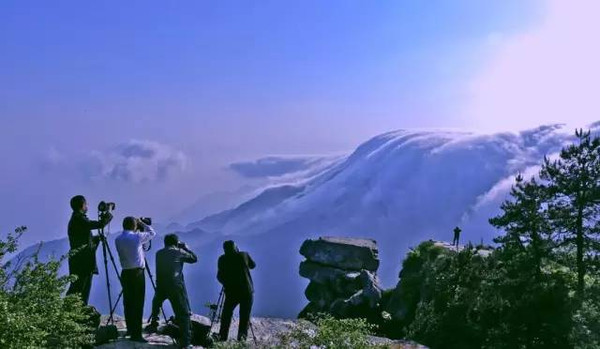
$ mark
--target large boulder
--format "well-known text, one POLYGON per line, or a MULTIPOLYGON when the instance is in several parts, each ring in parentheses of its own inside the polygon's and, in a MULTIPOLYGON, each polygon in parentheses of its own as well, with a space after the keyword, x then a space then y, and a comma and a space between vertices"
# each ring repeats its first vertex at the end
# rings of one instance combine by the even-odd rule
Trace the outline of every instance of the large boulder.
POLYGON ((300 275, 312 281, 329 287, 332 292, 341 295, 353 294, 357 290, 361 288, 360 279, 359 281, 360 272, 356 271, 351 272, 344 270, 321 265, 310 261, 303 261, 300 266, 300 275))
POLYGON ((371 319, 377 317, 382 297, 382 291, 376 273, 379 262, 377 258, 377 247, 375 241, 363 239, 341 238, 328 237, 305 241, 300 251, 307 259, 300 264, 300 275, 311 280, 305 291, 305 295, 310 302, 304 310, 300 313, 299 317, 305 317, 317 313, 327 313, 339 318, 361 317, 371 319))
POLYGON ((337 296, 328 285, 315 282, 310 282, 305 291, 305 295, 307 299, 311 302, 316 304, 323 309, 330 304, 335 300, 337 296))
POLYGON ((370 309, 374 309, 378 308, 382 299, 383 290, 380 284, 379 280, 376 275, 370 272, 366 271, 362 271, 359 279, 362 285, 361 295, 361 299, 360 304, 363 304, 370 309))
POLYGON ((375 240, 366 239, 331 237, 322 237, 316 240, 306 240, 301 247, 300 254, 307 258, 307 260, 324 265, 344 270, 357 271, 363 270, 376 271, 379 266, 378 251, 375 240))

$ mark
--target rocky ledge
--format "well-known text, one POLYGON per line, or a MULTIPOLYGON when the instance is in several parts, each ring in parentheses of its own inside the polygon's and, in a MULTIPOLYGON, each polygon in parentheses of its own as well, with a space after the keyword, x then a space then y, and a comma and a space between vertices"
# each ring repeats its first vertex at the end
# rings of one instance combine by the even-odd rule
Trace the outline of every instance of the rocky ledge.
MULTIPOLYGON (((263 349, 275 346, 279 343, 278 337, 292 330, 297 324, 297 320, 291 320, 271 318, 253 318, 252 323, 256 340, 256 344, 250 337, 247 344, 251 348, 259 348, 263 349)), ((165 335, 155 334, 145 334, 144 336, 148 343, 138 343, 127 340, 124 336, 126 331, 124 318, 117 316, 114 321, 119 333, 119 339, 109 343, 98 346, 95 348, 108 349, 139 349, 154 348, 173 349, 178 348, 171 338, 165 335)), ((388 339, 376 337, 371 337, 372 343, 387 343, 391 349, 427 349, 426 347, 407 341, 393 341, 388 339)), ((238 322, 234 320, 231 327, 230 334, 230 338, 236 338, 238 322)), ((214 326, 213 332, 219 328, 219 323, 214 326)), ((106 317, 102 316, 102 323, 106 324, 106 317)), ((198 346, 194 348, 202 348, 204 347, 198 346)))

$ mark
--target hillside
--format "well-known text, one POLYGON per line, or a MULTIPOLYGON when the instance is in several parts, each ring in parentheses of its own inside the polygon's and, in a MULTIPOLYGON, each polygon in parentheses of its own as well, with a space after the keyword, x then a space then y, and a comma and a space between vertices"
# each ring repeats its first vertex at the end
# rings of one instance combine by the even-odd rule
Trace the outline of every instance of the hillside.
MULTIPOLYGON (((380 276, 384 286, 391 287, 396 283, 401 261, 409 247, 429 238, 444 240, 451 239, 451 229, 458 224, 463 228, 462 240, 489 242, 494 233, 487 221, 496 211, 512 185, 511 177, 519 172, 531 173, 546 155, 553 154, 572 139, 571 130, 559 125, 550 125, 517 133, 483 134, 442 131, 396 131, 377 136, 360 145, 352 154, 304 177, 294 176, 292 180, 265 189, 262 193, 232 209, 207 217, 188 226, 182 236, 199 254, 200 262, 185 271, 193 309, 204 314, 203 304, 218 297, 219 287, 215 279, 216 261, 221 252, 222 240, 234 239, 242 249, 250 252, 259 266, 254 273, 256 288, 256 315, 294 317, 302 307, 305 281, 298 277, 298 267, 302 259, 297 250, 304 239, 327 235, 374 238, 379 242, 381 259, 380 276)), ((92 299, 103 312, 104 293, 102 276, 96 279, 92 299)), ((50 252, 49 247, 57 247, 56 253, 66 252, 65 242, 44 247, 44 253, 50 252)), ((155 245, 155 251, 163 243, 159 241, 155 245)))

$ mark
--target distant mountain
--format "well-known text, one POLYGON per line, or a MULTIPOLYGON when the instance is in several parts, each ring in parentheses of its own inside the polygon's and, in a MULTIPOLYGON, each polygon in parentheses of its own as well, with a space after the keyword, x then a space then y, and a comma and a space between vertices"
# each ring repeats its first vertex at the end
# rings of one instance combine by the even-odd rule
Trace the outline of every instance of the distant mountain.
MULTIPOLYGON (((304 239, 330 235, 373 238, 378 241, 381 263, 379 274, 385 286, 392 287, 397 281, 401 263, 408 249, 425 239, 447 240, 452 238, 452 230, 457 224, 463 228, 462 242, 484 240, 489 243, 495 233, 486 220, 497 212, 499 205, 505 198, 512 184, 512 177, 519 172, 534 174, 544 156, 555 153, 573 140, 572 131, 561 125, 551 125, 516 133, 480 134, 466 132, 401 130, 380 135, 362 144, 351 154, 325 164, 316 171, 308 171, 305 176, 297 174, 270 186, 254 197, 233 208, 189 224, 182 235, 199 253, 199 263, 187 268, 186 276, 194 310, 200 313, 204 302, 217 299, 219 287, 215 279, 217 258, 220 254, 223 240, 233 239, 257 261, 257 268, 254 272, 256 291, 256 315, 294 317, 306 302, 303 293, 306 283, 297 274, 301 259, 298 251, 304 239)), ((101 291, 95 290, 92 298, 101 304, 101 291)), ((95 288, 103 287, 98 279, 95 288)))
POLYGON ((186 224, 199 218, 218 213, 222 211, 230 208, 252 197, 254 192, 260 188, 256 185, 245 185, 240 188, 230 191, 222 191, 212 192, 202 196, 199 198, 191 205, 175 215, 168 220, 170 222, 176 222, 180 224, 186 224))

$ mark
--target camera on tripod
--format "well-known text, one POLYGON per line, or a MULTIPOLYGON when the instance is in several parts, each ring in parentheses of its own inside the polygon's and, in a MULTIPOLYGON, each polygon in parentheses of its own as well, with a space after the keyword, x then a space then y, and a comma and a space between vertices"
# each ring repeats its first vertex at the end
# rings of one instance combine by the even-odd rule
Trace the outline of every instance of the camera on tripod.
POLYGON ((98 211, 101 213, 107 213, 113 210, 115 210, 116 206, 117 205, 113 202, 109 202, 101 201, 98 205, 98 211))

